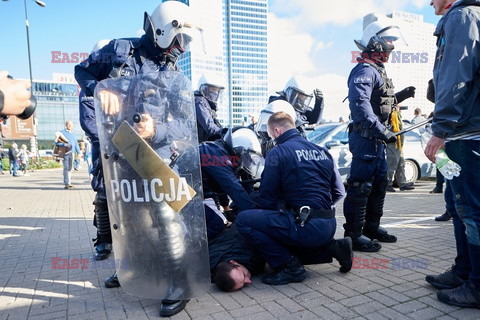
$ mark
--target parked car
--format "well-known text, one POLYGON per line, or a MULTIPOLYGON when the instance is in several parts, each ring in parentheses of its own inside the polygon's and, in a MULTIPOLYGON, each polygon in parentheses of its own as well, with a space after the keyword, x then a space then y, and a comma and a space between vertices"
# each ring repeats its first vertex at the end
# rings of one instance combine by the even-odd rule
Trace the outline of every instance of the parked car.
MULTIPOLYGON (((327 148, 336 162, 338 168, 344 182, 347 180, 350 170, 352 155, 349 150, 348 141, 348 126, 349 122, 341 123, 330 123, 319 125, 312 130, 307 132, 307 139, 310 141, 327 148)), ((425 177, 434 177, 436 172, 435 165, 428 160, 424 154, 422 146, 422 136, 418 129, 413 130, 405 133, 405 139, 403 149, 405 161, 405 174, 407 181, 413 183, 418 179, 425 177)), ((409 126, 405 124, 405 128, 409 126)))
POLYGON ((53 150, 49 149, 44 149, 46 150, 38 150, 38 153, 41 158, 52 159, 53 159, 53 150))

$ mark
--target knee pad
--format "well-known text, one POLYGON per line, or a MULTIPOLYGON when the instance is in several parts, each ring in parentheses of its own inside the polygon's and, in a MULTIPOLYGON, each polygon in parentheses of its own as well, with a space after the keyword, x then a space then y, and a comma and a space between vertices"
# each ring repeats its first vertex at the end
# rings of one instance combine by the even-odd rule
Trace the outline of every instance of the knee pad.
POLYGON ((360 197, 367 196, 371 193, 372 189, 372 183, 371 181, 367 181, 365 182, 351 182, 349 187, 349 191, 353 191, 354 198, 355 197, 360 197))

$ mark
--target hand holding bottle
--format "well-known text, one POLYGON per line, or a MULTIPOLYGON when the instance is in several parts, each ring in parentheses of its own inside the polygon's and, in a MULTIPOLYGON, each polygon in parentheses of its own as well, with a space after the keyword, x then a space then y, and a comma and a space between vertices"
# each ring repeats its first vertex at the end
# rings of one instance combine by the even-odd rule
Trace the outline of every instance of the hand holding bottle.
POLYGON ((454 177, 458 177, 460 175, 461 167, 456 163, 450 159, 443 148, 440 148, 436 154, 436 159, 435 163, 437 167, 444 177, 446 179, 450 180, 454 177))

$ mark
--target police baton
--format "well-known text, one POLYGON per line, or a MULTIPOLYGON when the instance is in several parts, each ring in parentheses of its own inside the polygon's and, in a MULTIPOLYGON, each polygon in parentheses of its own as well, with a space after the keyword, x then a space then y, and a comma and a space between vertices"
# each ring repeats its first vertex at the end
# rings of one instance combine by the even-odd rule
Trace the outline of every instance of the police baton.
POLYGON ((406 128, 398 132, 394 133, 395 136, 398 136, 405 133, 417 128, 421 127, 429 123, 433 120, 433 117, 431 117, 426 120, 413 125, 406 128))

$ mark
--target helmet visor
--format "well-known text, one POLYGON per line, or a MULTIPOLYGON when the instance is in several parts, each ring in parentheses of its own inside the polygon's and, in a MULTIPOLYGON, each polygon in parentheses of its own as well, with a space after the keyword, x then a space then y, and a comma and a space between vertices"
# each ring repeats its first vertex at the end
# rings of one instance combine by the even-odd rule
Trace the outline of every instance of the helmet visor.
POLYGON ((309 105, 313 95, 309 95, 293 87, 289 87, 285 90, 285 94, 288 102, 293 106, 295 110, 302 113, 306 112, 309 108, 309 105))
POLYGON ((382 29, 376 33, 376 35, 382 38, 383 38, 386 43, 391 43, 396 42, 402 45, 407 45, 407 43, 400 30, 398 26, 389 26, 387 27, 382 29))
POLYGON ((221 100, 223 96, 223 93, 224 89, 220 87, 208 84, 202 84, 200 88, 200 91, 203 96, 208 100, 212 102, 217 103, 217 101, 221 100))
POLYGON ((240 155, 241 165, 241 169, 251 176, 253 178, 260 178, 264 165, 264 159, 261 154, 257 153, 256 151, 244 149, 240 155))
POLYGON ((262 110, 260 114, 256 124, 255 125, 254 130, 256 133, 263 132, 267 132, 267 124, 268 120, 273 113, 271 111, 263 110, 262 110))
POLYGON ((192 38, 191 36, 184 33, 179 33, 175 35, 175 41, 176 45, 178 45, 182 52, 185 52, 190 50, 190 44, 192 40, 192 38))

